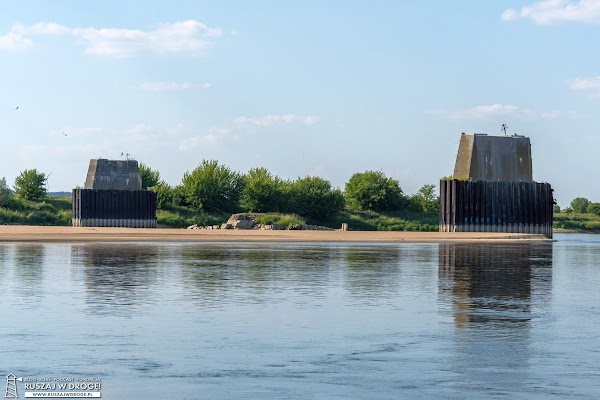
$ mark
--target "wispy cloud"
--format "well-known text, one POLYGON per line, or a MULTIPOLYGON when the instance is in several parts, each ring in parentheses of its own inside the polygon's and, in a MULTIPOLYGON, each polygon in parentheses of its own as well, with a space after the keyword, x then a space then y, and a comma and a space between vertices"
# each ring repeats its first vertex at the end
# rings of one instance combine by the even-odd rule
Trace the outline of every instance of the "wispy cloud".
POLYGON ((140 84, 140 88, 143 90, 148 91, 164 91, 185 90, 204 89, 208 89, 212 86, 208 83, 201 83, 179 82, 148 82, 140 84))
POLYGON ((269 115, 256 117, 240 116, 234 119, 234 124, 239 127, 245 127, 254 126, 263 127, 275 125, 287 125, 296 124, 308 126, 316 124, 319 119, 315 116, 299 116, 292 114, 287 114, 285 115, 269 115))
POLYGON ((520 8, 520 10, 508 9, 504 11, 501 17, 503 21, 511 21, 523 18, 528 18, 537 24, 551 24, 557 22, 572 22, 595 23, 600 23, 600 1, 596 0, 581 0, 577 1, 561 0, 542 0, 520 8))
POLYGON ((568 82, 570 89, 577 90, 600 90, 600 76, 589 78, 581 78, 579 77, 573 80, 568 82))
POLYGON ((446 110, 438 110, 430 113, 446 119, 455 120, 472 120, 495 119, 503 117, 519 118, 524 119, 553 119, 561 117, 573 117, 577 114, 571 111, 549 110, 542 111, 519 107, 514 105, 493 104, 489 105, 481 105, 466 109, 446 110))
POLYGON ((24 50, 33 47, 33 41, 16 32, 8 32, 0 37, 0 50, 6 50, 15 51, 24 50))
POLYGON ((264 129, 276 126, 302 126, 307 127, 318 123, 319 118, 311 115, 307 116, 300 116, 293 114, 287 114, 283 115, 247 116, 240 116, 235 118, 225 127, 211 127, 205 134, 193 136, 183 139, 179 142, 179 151, 185 151, 193 149, 202 145, 215 144, 228 140, 236 140, 246 133, 255 131, 257 129, 264 129))
POLYGON ((119 28, 69 27, 55 23, 41 22, 30 26, 14 25, 11 31, 0 37, 0 49, 15 47, 25 48, 34 46, 32 37, 43 35, 70 35, 76 38, 78 43, 83 45, 85 54, 123 58, 133 57, 143 53, 160 54, 166 54, 185 53, 198 54, 214 46, 212 40, 222 35, 222 29, 211 28, 195 20, 189 20, 172 23, 164 23, 151 30, 125 29, 119 28))

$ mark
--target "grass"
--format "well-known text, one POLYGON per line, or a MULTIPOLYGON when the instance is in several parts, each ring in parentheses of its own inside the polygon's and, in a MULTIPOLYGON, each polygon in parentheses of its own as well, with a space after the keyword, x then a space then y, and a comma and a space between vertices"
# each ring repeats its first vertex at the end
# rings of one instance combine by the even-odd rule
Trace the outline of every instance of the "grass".
POLYGON ((255 222, 259 224, 268 225, 278 224, 283 226, 284 228, 288 228, 294 226, 300 226, 306 224, 306 220, 298 215, 293 214, 267 213, 263 214, 256 215, 255 222))
POLYGON ((157 210, 157 222, 158 226, 174 228, 185 228, 194 224, 199 226, 220 225, 228 220, 230 213, 215 213, 211 214, 195 211, 187 207, 175 206, 170 206, 169 208, 157 210))
POLYGON ((553 224, 554 228, 570 229, 582 231, 595 232, 600 233, 600 216, 593 214, 587 213, 561 212, 554 214, 554 222, 553 224))
POLYGON ((355 211, 346 209, 340 213, 337 217, 327 221, 310 221, 308 222, 335 228, 340 228, 341 223, 347 222, 349 230, 376 231, 438 231, 439 217, 437 213, 433 214, 426 214, 408 211, 383 212, 367 211, 355 211))
POLYGON ((42 202, 35 202, 21 199, 12 195, 6 205, 0 208, 0 224, 40 225, 59 225, 66 226, 71 225, 71 200, 70 196, 58 198, 46 197, 42 202))

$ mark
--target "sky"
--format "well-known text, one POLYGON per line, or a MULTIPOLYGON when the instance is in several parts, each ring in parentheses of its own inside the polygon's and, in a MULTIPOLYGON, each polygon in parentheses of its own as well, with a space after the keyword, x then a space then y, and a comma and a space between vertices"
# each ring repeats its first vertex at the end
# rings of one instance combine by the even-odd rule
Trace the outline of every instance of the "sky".
POLYGON ((157 170, 171 186, 180 183, 184 173, 197 167, 203 159, 213 159, 241 173, 262 166, 286 180, 317 174, 341 189, 353 173, 379 169, 396 180, 407 195, 452 173, 461 132, 501 135, 501 124, 508 124, 508 132, 531 137, 534 180, 552 183, 559 206, 566 207, 575 196, 600 202, 600 185, 594 184, 600 167, 600 0, 484 1, 477 0, 435 1, 332 0, 276 1, 160 1, 106 0, 99 2, 27 0, 0 2, 0 175, 11 185, 22 170, 34 168, 48 175, 48 191, 68 191, 84 183, 90 158, 135 159, 157 170))

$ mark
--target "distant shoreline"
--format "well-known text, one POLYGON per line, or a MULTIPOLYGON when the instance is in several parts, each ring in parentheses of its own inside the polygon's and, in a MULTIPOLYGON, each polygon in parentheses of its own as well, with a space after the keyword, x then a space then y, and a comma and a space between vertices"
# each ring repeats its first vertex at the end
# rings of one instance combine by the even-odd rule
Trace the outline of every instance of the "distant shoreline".
POLYGON ((321 242, 384 243, 417 242, 442 243, 487 242, 548 242, 552 240, 538 234, 465 232, 457 233, 389 231, 304 231, 284 230, 280 231, 248 230, 198 230, 158 228, 154 229, 44 226, 6 225, 0 227, 0 243, 17 242, 85 243, 108 242, 195 242, 200 243, 223 242, 286 242, 290 243, 321 242))

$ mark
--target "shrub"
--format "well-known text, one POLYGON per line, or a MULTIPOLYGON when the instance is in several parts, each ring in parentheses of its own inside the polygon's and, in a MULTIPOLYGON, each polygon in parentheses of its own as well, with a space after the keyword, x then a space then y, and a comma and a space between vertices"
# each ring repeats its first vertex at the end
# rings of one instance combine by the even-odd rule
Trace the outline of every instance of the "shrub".
POLYGON ((360 210, 387 211, 399 209, 403 202, 403 196, 398 181, 387 177, 380 171, 368 171, 361 173, 355 173, 345 185, 345 194, 348 205, 351 209, 360 210))
POLYGON ((185 172, 182 182, 183 192, 188 203, 198 210, 215 211, 232 211, 237 209, 239 200, 244 186, 244 179, 240 174, 231 170, 227 167, 219 164, 216 160, 203 160, 200 166, 199 166, 191 172, 185 172))
POLYGON ((5 206, 8 202, 10 197, 10 191, 6 183, 6 179, 4 177, 0 179, 0 207, 1 207, 5 206))
POLYGON ((160 174, 157 170, 153 170, 149 167, 142 163, 139 163, 139 171, 141 176, 142 184, 142 189, 147 189, 156 186, 160 181, 160 174))
POLYGON ((245 209, 252 212, 267 212, 282 211, 284 203, 284 184, 281 179, 273 175, 265 168, 252 168, 245 177, 245 184, 241 198, 245 209))
POLYGON ((38 201, 42 199, 46 196, 46 192, 45 183, 47 178, 45 174, 39 172, 35 169, 22 171, 20 174, 15 180, 15 191, 18 196, 25 200, 38 201))
POLYGON ((323 179, 318 177, 305 177, 297 180, 290 184, 287 189, 289 192, 289 201, 288 210, 299 215, 317 220, 323 220, 331 218, 335 216, 343 209, 345 204, 343 195, 339 189, 333 189, 329 181, 323 179))

